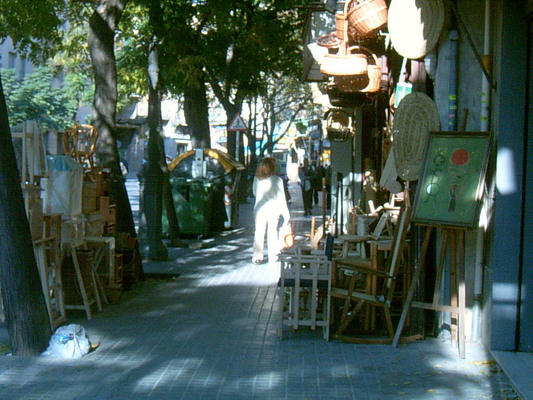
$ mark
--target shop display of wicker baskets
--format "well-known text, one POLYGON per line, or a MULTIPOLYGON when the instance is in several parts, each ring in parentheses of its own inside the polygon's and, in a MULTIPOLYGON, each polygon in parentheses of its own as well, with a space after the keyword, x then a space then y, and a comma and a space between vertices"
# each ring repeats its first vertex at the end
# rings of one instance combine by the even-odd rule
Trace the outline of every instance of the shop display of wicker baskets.
MULTIPOLYGON (((336 14, 336 31, 316 39, 318 44, 328 48, 328 54, 324 55, 320 67, 321 72, 330 77, 330 81, 334 83, 337 94, 344 93, 348 94, 361 93, 374 93, 381 90, 381 83, 382 73, 380 61, 374 52, 361 45, 363 38, 375 39, 377 30, 387 22, 387 6, 384 0, 350 0, 345 3, 344 11, 336 14), (350 42, 355 44, 350 46, 350 42)), ((329 99, 335 103, 336 99, 329 99)))

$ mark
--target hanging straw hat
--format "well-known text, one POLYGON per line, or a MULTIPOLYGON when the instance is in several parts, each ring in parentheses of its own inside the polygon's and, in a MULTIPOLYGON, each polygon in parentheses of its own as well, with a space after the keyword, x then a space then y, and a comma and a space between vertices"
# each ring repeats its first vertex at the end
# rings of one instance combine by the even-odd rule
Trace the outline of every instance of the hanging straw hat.
POLYGON ((437 43, 444 23, 445 12, 443 2, 443 0, 392 0, 388 12, 388 29, 391 41, 396 51, 403 56, 412 59, 417 59, 422 57, 432 50, 437 43))
POLYGON ((397 172, 399 177, 406 181, 410 181, 417 180, 420 175, 425 154, 426 147, 430 131, 438 131, 440 128, 440 119, 438 109, 436 105, 432 99, 423 93, 415 92, 404 97, 399 104, 394 117, 393 130, 393 137, 394 143, 393 148, 397 172))

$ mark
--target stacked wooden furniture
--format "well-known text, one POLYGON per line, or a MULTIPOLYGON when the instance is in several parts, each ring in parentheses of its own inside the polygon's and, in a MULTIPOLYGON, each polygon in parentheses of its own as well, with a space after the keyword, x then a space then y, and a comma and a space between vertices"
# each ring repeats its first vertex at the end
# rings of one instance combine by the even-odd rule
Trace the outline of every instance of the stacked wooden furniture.
MULTIPOLYGON (((97 130, 89 125, 75 125, 63 134, 63 146, 66 154, 82 165, 83 169, 76 169, 83 181, 83 186, 64 187, 62 182, 58 192, 53 186, 52 175, 48 170, 43 137, 36 123, 30 121, 13 130, 13 140, 18 156, 19 168, 21 172, 24 200, 34 246, 34 250, 52 330, 66 322, 66 309, 81 309, 91 320, 95 306, 99 312, 103 305, 118 299, 123 288, 123 259, 133 260, 130 275, 138 280, 141 261, 132 256, 136 247, 136 238, 117 234, 116 223, 116 209, 106 189, 106 175, 94 165, 93 157, 98 136, 97 130), (47 196, 41 196, 49 191, 55 195, 59 192, 59 206, 47 196), (81 189, 81 196, 72 195, 81 189), (51 210, 60 207, 61 213, 51 210)), ((74 178, 72 182, 80 182, 74 178)))
POLYGON ((96 276, 96 283, 101 297, 105 303, 117 301, 123 288, 122 261, 122 255, 117 252, 116 225, 116 205, 112 201, 106 189, 106 176, 99 168, 94 168, 89 172, 85 174, 84 183, 84 195, 82 201, 86 223, 85 247, 93 251, 93 263, 92 267, 96 276))
POLYGON ((403 257, 406 246, 406 237, 408 230, 411 212, 410 206, 401 210, 392 240, 370 240, 368 243, 370 247, 370 254, 369 258, 359 255, 342 255, 333 260, 332 282, 331 297, 341 300, 340 310, 335 337, 347 341, 361 342, 376 341, 347 336, 345 332, 352 321, 357 317, 362 317, 365 331, 375 329, 375 308, 381 309, 386 323, 387 331, 392 342, 394 334, 391 312, 397 294, 395 286, 402 269, 406 267, 403 257), (387 258, 383 257, 384 252, 388 253, 387 258), (364 308, 365 304, 372 308, 364 308))
POLYGON ((111 203, 111 198, 107 196, 97 196, 97 210, 101 213, 102 217, 104 233, 106 236, 113 235, 117 232, 116 227, 116 205, 111 203))
POLYGON ((43 205, 41 179, 47 176, 47 169, 43 135, 36 123, 32 121, 25 121, 19 126, 13 129, 12 134, 15 148, 19 150, 19 167, 22 180, 21 184, 25 207, 30 227, 35 257, 40 276, 41 284, 51 328, 54 329, 64 323, 66 319, 61 276, 61 253, 60 249, 61 233, 60 216, 54 215, 47 215, 43 213, 43 205))

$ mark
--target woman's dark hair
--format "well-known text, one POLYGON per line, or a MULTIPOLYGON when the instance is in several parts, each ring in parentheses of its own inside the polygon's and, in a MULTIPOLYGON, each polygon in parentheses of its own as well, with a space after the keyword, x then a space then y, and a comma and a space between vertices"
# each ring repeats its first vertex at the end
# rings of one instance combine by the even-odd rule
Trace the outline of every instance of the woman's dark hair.
POLYGON ((268 178, 268 177, 276 174, 276 159, 272 157, 265 157, 261 162, 257 168, 255 176, 260 180, 262 180, 268 178))

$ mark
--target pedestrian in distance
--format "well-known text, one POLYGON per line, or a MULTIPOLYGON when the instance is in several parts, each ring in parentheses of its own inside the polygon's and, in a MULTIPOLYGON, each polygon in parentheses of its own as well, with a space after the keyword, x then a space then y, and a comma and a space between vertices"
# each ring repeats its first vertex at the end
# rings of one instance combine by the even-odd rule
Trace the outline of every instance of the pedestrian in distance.
POLYGON ((320 194, 322 191, 322 179, 325 175, 325 171, 324 167, 320 165, 316 165, 316 163, 312 163, 310 168, 311 170, 310 177, 311 175, 311 184, 313 191, 313 205, 319 205, 320 194))
POLYGON ((261 162, 257 168, 253 183, 253 191, 255 198, 254 212, 255 220, 255 231, 253 245, 253 260, 254 264, 261 264, 263 260, 265 233, 267 238, 267 253, 269 262, 276 262, 279 253, 281 249, 278 237, 278 229, 280 217, 283 217, 283 223, 286 224, 290 222, 290 215, 285 195, 282 179, 276 173, 276 159, 272 157, 265 157, 261 162))
POLYGON ((330 162, 325 169, 324 175, 325 179, 325 185, 327 206, 327 210, 331 210, 331 197, 332 199, 331 192, 332 168, 330 162))
POLYGON ((301 165, 298 172, 302 194, 302 198, 304 207, 304 216, 309 216, 313 213, 311 213, 313 197, 313 189, 312 184, 313 172, 309 164, 309 159, 305 158, 302 167, 301 165))

